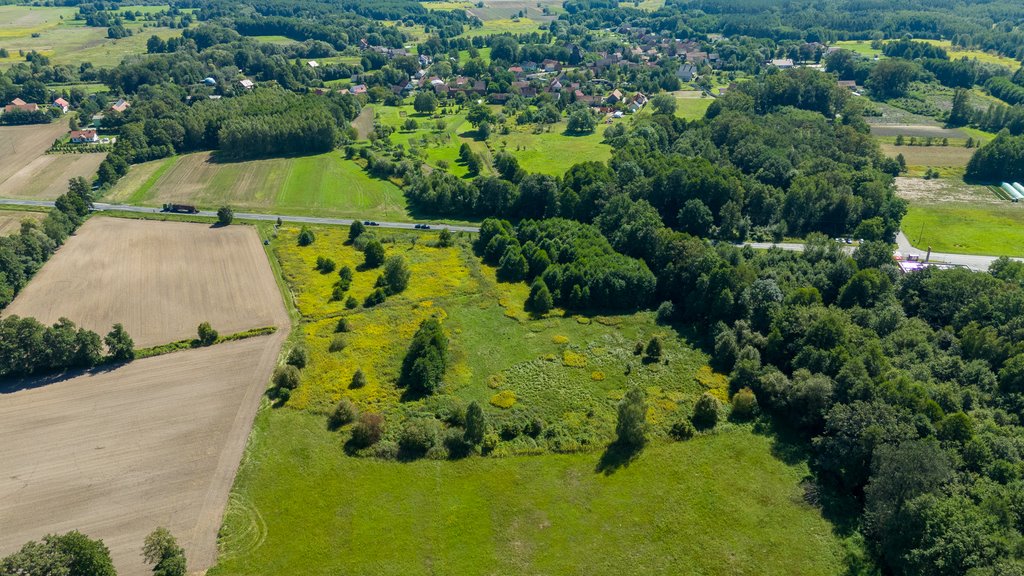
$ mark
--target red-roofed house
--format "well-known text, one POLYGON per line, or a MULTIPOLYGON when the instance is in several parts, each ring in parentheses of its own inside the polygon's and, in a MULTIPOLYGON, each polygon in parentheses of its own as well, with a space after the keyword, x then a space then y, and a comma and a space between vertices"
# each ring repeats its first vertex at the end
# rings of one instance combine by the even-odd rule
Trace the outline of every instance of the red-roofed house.
POLYGON ((70 141, 76 144, 95 143, 99 141, 97 131, 93 129, 87 129, 83 130, 79 130, 71 131, 70 136, 70 141))
POLYGON ((15 111, 26 112, 35 112, 39 110, 38 104, 32 103, 27 103, 19 98, 15 98, 10 104, 6 105, 4 111, 7 113, 15 111))
POLYGON ((130 106, 129 102, 122 98, 120 99, 111 106, 111 110, 122 113, 126 111, 130 106))
POLYGON ((65 99, 61 98, 57 98, 53 103, 54 107, 62 111, 62 113, 66 113, 70 110, 70 105, 65 99))

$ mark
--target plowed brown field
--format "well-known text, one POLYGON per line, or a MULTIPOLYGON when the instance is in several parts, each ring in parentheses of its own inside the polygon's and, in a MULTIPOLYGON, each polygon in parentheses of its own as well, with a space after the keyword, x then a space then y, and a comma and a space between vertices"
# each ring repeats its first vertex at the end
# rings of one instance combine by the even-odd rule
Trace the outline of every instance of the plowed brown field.
POLYGON ((249 431, 285 332, 137 361, 119 368, 18 391, 0 386, 0 533, 0 557, 15 551, 27 540, 75 529, 107 543, 120 576, 142 576, 149 573, 139 553, 145 536, 157 526, 167 526, 186 550, 190 571, 206 570, 215 562, 217 532, 249 431))
POLYGON ((51 258, 3 313, 34 317, 45 323, 53 323, 62 316, 103 335, 116 323, 122 323, 138 347, 154 346, 194 336, 198 325, 207 320, 222 334, 271 325, 286 325, 288 320, 280 301, 280 294, 256 230, 248 226, 211 227, 204 224, 134 220, 95 217, 86 222, 72 238, 51 258))
POLYGON ((50 124, 0 127, 0 180, 0 197, 43 199, 53 199, 66 191, 68 180, 77 176, 91 177, 105 157, 106 153, 72 154, 44 154, 54 142, 68 131, 68 123, 65 119, 50 124))

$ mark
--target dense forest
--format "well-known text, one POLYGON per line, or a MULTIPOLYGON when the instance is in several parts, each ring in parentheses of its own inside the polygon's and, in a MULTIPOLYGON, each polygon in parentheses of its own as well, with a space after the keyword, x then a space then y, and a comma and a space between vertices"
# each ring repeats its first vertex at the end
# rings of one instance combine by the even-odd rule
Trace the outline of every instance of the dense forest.
POLYGON ((120 127, 120 136, 112 151, 100 166, 98 176, 100 184, 112 184, 127 171, 129 164, 165 157, 177 153, 198 150, 217 150, 219 160, 234 160, 287 154, 316 153, 331 151, 340 143, 344 126, 359 113, 359 102, 349 95, 333 94, 329 96, 299 95, 281 89, 259 88, 235 98, 220 100, 201 100, 189 106, 182 102, 180 90, 167 85, 159 87, 146 86, 146 98, 123 114, 109 119, 110 123, 120 127))

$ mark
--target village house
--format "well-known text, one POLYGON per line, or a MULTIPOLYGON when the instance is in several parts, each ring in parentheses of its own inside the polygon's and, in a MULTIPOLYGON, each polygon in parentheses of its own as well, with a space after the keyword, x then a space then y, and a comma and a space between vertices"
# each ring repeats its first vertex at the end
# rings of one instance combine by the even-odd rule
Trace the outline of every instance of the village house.
POLYGON ((788 69, 794 67, 794 63, 792 59, 785 58, 783 59, 774 59, 770 61, 770 65, 780 69, 788 69))
POLYGON ((605 100, 607 104, 613 105, 618 103, 622 101, 623 95, 621 91, 617 89, 615 89, 607 96, 605 100))
POLYGON ((84 129, 82 130, 75 130, 70 132, 70 142, 74 144, 90 144, 99 142, 99 138, 96 129, 84 129))
POLYGON ((251 80, 247 79, 243 79, 239 81, 239 83, 243 88, 247 90, 253 88, 254 84, 251 80))
POLYGON ((38 104, 32 103, 27 103, 19 98, 15 98, 10 104, 6 105, 4 111, 7 113, 15 111, 26 112, 35 112, 39 110, 38 104))
POLYGON ((70 110, 70 106, 69 102, 62 98, 58 98, 53 101, 53 106, 62 112, 66 114, 70 110))
POLYGON ((697 67, 691 63, 683 63, 678 67, 676 74, 679 79, 684 82, 691 82, 697 77, 697 67))
POLYGON ((117 100, 110 108, 112 110, 120 113, 124 113, 131 105, 128 101, 122 98, 117 100))

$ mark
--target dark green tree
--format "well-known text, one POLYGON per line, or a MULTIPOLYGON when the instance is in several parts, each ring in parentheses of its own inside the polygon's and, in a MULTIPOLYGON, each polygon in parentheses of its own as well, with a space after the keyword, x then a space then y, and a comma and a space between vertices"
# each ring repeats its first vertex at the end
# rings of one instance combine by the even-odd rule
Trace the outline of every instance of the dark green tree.
POLYGON ((383 245, 379 240, 373 239, 364 246, 364 265, 368 268, 376 268, 383 264, 385 260, 385 251, 383 245))
POLYGON ((486 430, 486 418, 482 408, 478 402, 472 401, 468 406, 466 411, 465 424, 464 441, 475 446, 481 444, 486 430))
POLYGON ((111 359, 116 362, 125 362, 133 360, 135 356, 134 343, 132 339, 125 330, 122 324, 118 323, 113 326, 111 331, 107 334, 104 340, 108 350, 108 354, 111 359))
POLYGON ((646 442, 646 415, 647 409, 645 391, 639 386, 632 386, 627 391, 623 399, 618 405, 616 426, 617 442, 635 450, 643 447, 646 442))
POLYGON ((362 221, 355 220, 350 224, 348 236, 349 241, 354 241, 361 235, 365 232, 366 228, 362 221))
POLYGON ((542 278, 537 277, 531 286, 530 293, 526 301, 525 306, 526 310, 538 314, 545 314, 553 308, 553 300, 549 290, 542 278))
POLYGON ((143 557, 147 563, 153 565, 153 576, 185 576, 187 572, 185 553, 171 533, 165 528, 159 527, 146 537, 143 548, 143 557))
POLYGON ((228 206, 222 206, 217 210, 218 223, 223 226, 230 225, 233 221, 234 214, 232 209, 228 206))
POLYGON ((198 339, 201 345, 208 346, 215 343, 219 335, 217 331, 213 329, 209 322, 202 322, 198 328, 198 339))

